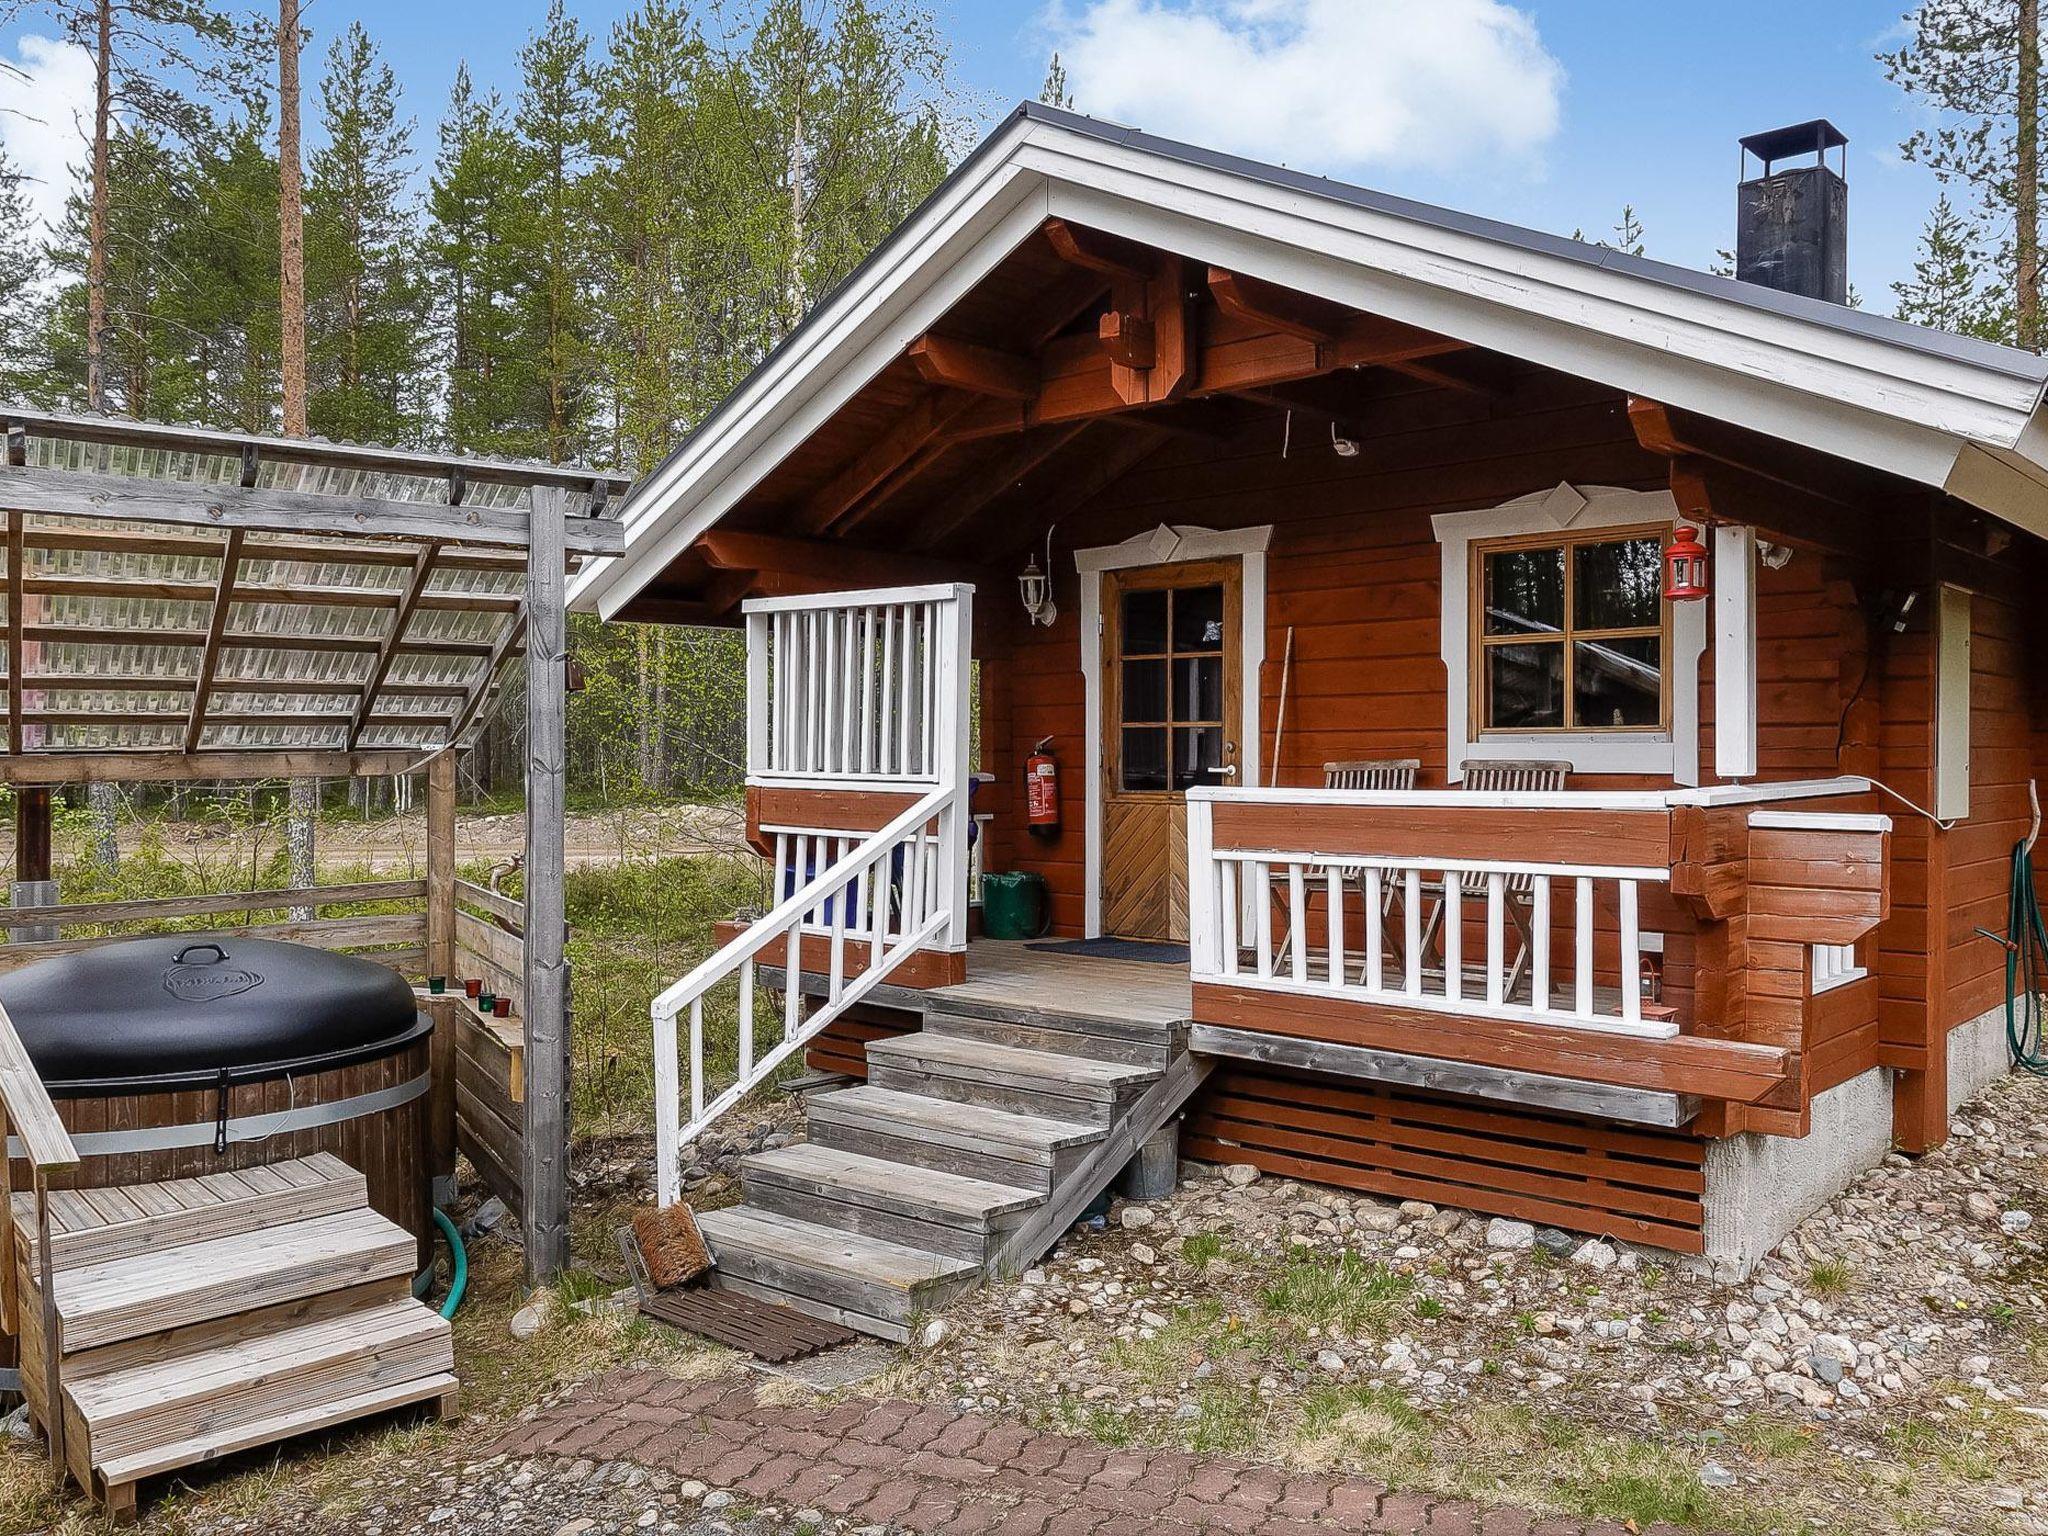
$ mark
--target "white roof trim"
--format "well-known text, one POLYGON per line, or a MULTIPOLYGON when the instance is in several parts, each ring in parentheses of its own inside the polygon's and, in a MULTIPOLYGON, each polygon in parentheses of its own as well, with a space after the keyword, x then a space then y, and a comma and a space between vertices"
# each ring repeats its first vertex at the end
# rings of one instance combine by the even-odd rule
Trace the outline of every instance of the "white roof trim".
POLYGON ((1049 217, 1059 216, 1167 248, 1947 490, 2030 531, 2048 537, 2048 425, 2040 421, 2041 379, 1991 350, 1918 346, 1902 326, 1831 323, 1820 306, 1764 305, 1658 276, 1654 264, 1593 261, 1550 240, 1330 193, 1263 169, 1035 113, 1015 114, 893 238, 885 258, 865 265, 628 499, 625 557, 589 568, 571 587, 572 605, 610 616, 1049 217))

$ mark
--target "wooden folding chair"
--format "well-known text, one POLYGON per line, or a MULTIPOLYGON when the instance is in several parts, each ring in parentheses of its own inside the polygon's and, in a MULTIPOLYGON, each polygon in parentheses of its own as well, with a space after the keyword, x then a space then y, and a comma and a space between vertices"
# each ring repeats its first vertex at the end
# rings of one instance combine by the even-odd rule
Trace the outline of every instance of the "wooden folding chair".
MULTIPOLYGON (((1327 761, 1323 767, 1324 789, 1354 791, 1406 791, 1414 789, 1420 765, 1417 758, 1401 759, 1327 761)), ((1382 887, 1382 914, 1395 912, 1398 899, 1394 881, 1386 881, 1382 887)), ((1269 870, 1268 900, 1273 901, 1288 882, 1284 871, 1269 870)), ((1285 948, 1290 927, 1283 925, 1276 940, 1276 953, 1285 948)), ((1304 873, 1312 878, 1326 876, 1326 868, 1312 865, 1304 873)), ((1282 915, 1291 915, 1284 901, 1281 906, 1282 915)), ((1363 894, 1364 882, 1361 875, 1356 880, 1363 894)))
MULTIPOLYGON (((1466 791, 1523 794, 1561 791, 1566 787, 1570 772, 1569 763, 1538 760, 1474 760, 1462 764, 1462 786, 1466 791)), ((1504 912, 1516 931, 1520 947, 1511 964, 1504 991, 1511 996, 1528 972, 1532 947, 1537 940, 1531 917, 1534 875, 1509 873, 1503 883, 1504 912)), ((1444 886, 1441 880, 1426 883, 1433 900, 1422 943, 1425 955, 1439 945, 1445 914, 1444 886)))

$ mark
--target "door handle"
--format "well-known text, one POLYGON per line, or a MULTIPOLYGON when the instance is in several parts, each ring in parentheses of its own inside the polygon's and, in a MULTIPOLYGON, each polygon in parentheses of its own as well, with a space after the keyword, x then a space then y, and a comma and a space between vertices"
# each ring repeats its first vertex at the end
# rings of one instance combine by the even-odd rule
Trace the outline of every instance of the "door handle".
POLYGON ((1221 777, 1235 779, 1238 774, 1238 767, 1234 764, 1218 766, 1214 771, 1221 777))

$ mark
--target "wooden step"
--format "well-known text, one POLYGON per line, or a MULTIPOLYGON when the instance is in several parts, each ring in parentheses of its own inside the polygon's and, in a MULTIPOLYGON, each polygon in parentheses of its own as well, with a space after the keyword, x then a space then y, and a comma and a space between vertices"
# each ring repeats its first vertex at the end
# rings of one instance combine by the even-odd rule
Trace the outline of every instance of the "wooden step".
POLYGON ((740 1205, 702 1214, 697 1219, 717 1261, 716 1283, 899 1342, 907 1339, 911 1320, 979 1282, 981 1270, 976 1263, 740 1205))
POLYGON ((1101 1127, 997 1110, 870 1086, 814 1096, 807 1105, 813 1143, 882 1159, 1035 1191, 1046 1191, 1105 1134, 1101 1127))
POLYGON ((982 1264, 1002 1235, 1045 1200, 1043 1193, 803 1142, 750 1156, 741 1161, 742 1187, 747 1207, 982 1264))
POLYGON ((67 1355, 112 1343, 397 1276, 411 1277, 418 1253, 412 1236, 375 1212, 362 1208, 144 1253, 132 1253, 57 1273, 54 1281, 62 1347, 67 1355))
POLYGON ((405 1382, 389 1384, 288 1414, 171 1443, 101 1465, 100 1476, 109 1490, 139 1479, 213 1460, 234 1452, 322 1430, 360 1418, 431 1400, 440 1402, 446 1411, 460 1388, 456 1377, 449 1373, 437 1373, 405 1382))
POLYGON ((987 1040, 927 1031, 871 1041, 866 1050, 871 1085, 1012 1112, 1108 1128, 1113 1123, 1120 1105, 1131 1100, 1160 1075, 1159 1067, 1003 1044, 987 1040))
MULTIPOLYGON (((60 1269, 273 1227, 362 1207, 368 1202, 364 1177, 332 1154, 322 1154, 261 1167, 191 1178, 100 1189, 51 1191, 49 1197, 55 1265, 60 1269)), ((34 1261, 36 1225, 32 1195, 14 1196, 17 1229, 34 1261)))
POLYGON ((411 1297, 403 1280, 393 1280, 114 1344, 73 1358, 65 1367, 64 1391, 88 1438, 90 1461, 99 1466, 140 1455, 155 1446, 202 1440, 454 1369, 451 1326, 439 1314, 411 1297))
POLYGON ((1101 1019, 1060 1011, 990 1003, 950 1001, 923 1014, 923 1030, 933 1034, 986 1041, 993 1044, 1163 1069, 1184 1043, 1184 1026, 1127 1020, 1101 1019))

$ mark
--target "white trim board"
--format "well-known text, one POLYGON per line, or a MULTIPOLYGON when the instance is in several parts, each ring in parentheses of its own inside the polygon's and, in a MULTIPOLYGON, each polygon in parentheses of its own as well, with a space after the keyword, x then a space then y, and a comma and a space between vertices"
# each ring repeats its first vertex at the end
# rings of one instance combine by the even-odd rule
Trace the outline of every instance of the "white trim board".
POLYGON ((1731 280, 1593 254, 1582 245, 1346 191, 1057 113, 1018 111, 664 463, 635 488, 623 510, 625 556, 588 567, 572 585, 573 606, 611 616, 1050 216, 1065 217, 1938 487, 2035 533, 2048 534, 2048 425, 2041 420, 2043 382, 2000 348, 1928 344, 1911 326, 1829 324, 1829 307, 1785 302, 1764 307, 1731 280))
POLYGON ((1115 545, 1076 550, 1073 560, 1081 578, 1080 642, 1085 714, 1084 937, 1101 936, 1101 880, 1103 776, 1102 676, 1102 575, 1107 571, 1231 558, 1242 560, 1240 635, 1241 714, 1238 786, 1253 787, 1262 783, 1259 734, 1261 673, 1266 649, 1266 555, 1274 528, 1270 525, 1224 531, 1165 524, 1115 545))
POLYGON ((1699 712, 1698 663, 1706 642, 1706 604, 1697 602, 1674 604, 1669 658, 1672 723, 1669 731, 1610 732, 1473 733, 1470 721, 1470 545, 1475 541, 1554 531, 1561 532, 1680 521, 1671 493, 1561 484, 1490 509, 1436 515, 1431 522, 1441 547, 1440 653, 1446 667, 1446 759, 1450 781, 1459 783, 1466 760, 1532 760, 1568 762, 1574 772, 1659 775, 1684 785, 1699 784, 1698 716, 1699 712))

